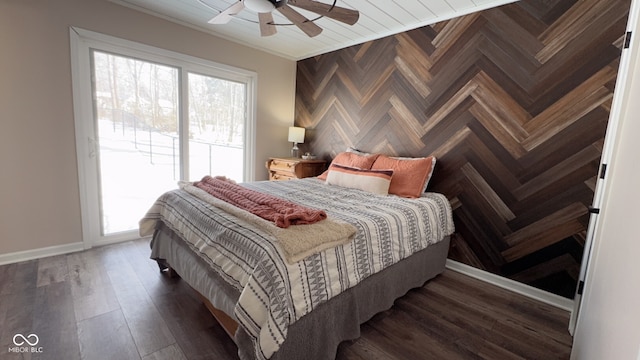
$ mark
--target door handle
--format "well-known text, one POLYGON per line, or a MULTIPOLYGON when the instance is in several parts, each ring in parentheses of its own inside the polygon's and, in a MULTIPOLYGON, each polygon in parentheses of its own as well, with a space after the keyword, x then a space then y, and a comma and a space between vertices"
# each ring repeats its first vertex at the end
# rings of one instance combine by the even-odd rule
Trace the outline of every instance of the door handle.
POLYGON ((96 148, 96 141, 94 138, 90 137, 88 137, 88 142, 89 158, 95 158, 97 149, 96 148))

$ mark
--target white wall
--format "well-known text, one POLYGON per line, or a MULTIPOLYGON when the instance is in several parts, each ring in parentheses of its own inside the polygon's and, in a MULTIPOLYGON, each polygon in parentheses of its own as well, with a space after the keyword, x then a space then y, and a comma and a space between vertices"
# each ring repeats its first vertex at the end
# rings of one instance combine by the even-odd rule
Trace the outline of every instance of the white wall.
MULTIPOLYGON (((640 342, 640 28, 636 22, 634 27, 631 48, 624 51, 631 51, 630 71, 627 76, 627 89, 620 95, 624 96, 616 143, 608 170, 605 196, 596 233, 593 254, 587 274, 584 296, 575 334, 571 359, 582 360, 600 360, 604 359, 629 360, 640 358, 639 348, 640 342)), ((630 15, 630 22, 639 9, 640 3, 634 0, 630 15)))
POLYGON ((290 145, 286 139, 287 127, 293 123, 295 100, 295 62, 237 44, 103 0, 0 0, 0 258, 7 258, 18 252, 81 242, 81 228, 78 178, 76 161, 71 79, 69 27, 74 26, 254 71, 258 74, 256 169, 256 180, 268 179, 264 165, 267 157, 288 155, 290 145))

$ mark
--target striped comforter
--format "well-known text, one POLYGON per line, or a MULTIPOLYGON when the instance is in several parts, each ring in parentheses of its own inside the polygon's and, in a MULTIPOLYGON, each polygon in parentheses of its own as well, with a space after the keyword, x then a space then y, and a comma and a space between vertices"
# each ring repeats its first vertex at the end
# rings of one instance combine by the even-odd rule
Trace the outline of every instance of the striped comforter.
POLYGON ((442 194, 428 193, 417 199, 407 199, 394 196, 380 196, 359 190, 327 185, 313 177, 294 181, 243 183, 244 187, 273 195, 310 207, 325 210, 328 216, 344 220, 354 225, 357 231, 353 241, 311 256, 294 264, 287 263, 275 239, 269 234, 248 222, 228 214, 182 190, 167 192, 159 198, 141 221, 141 229, 160 220, 187 241, 191 248, 241 294, 234 310, 235 318, 252 338, 258 359, 268 359, 280 346, 285 339, 289 325, 296 321, 319 305, 358 283, 365 278, 442 239, 454 231, 450 205, 442 194))

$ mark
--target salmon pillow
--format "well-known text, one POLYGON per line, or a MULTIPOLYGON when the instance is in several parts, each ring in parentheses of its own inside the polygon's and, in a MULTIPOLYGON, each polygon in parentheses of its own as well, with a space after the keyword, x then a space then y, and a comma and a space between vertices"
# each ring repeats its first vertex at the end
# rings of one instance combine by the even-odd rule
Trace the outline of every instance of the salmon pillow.
MULTIPOLYGON (((331 165, 335 164, 349 167, 354 168, 369 170, 379 155, 380 154, 365 155, 361 155, 356 153, 348 152, 339 153, 332 161, 331 165)), ((323 180, 326 180, 328 174, 328 170, 316 178, 323 180)))
POLYGON ((425 190, 431 177, 436 160, 433 156, 422 158, 394 158, 381 155, 375 160, 371 170, 388 169, 393 169, 393 175, 388 193, 408 198, 415 198, 420 197, 425 190))

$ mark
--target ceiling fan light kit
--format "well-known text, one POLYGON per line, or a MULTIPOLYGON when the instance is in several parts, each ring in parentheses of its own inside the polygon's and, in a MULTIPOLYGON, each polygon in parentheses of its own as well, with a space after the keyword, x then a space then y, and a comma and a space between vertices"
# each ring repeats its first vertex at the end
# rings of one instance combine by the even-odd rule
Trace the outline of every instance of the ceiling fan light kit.
POLYGON ((276 34, 276 25, 295 25, 306 34, 311 37, 319 35, 323 29, 313 22, 319 18, 326 17, 349 25, 353 25, 359 20, 359 11, 340 7, 335 5, 337 0, 333 0, 333 4, 327 4, 312 0, 240 0, 221 12, 207 22, 211 24, 226 24, 236 15, 246 8, 258 14, 261 36, 270 36, 276 34), (274 24, 272 10, 277 10, 293 24, 274 24), (297 7, 318 14, 317 18, 310 20, 290 6, 297 7))
POLYGON ((275 5, 269 1, 267 0, 244 0, 244 6, 248 9, 254 12, 259 13, 268 13, 274 10, 275 9, 275 5))

